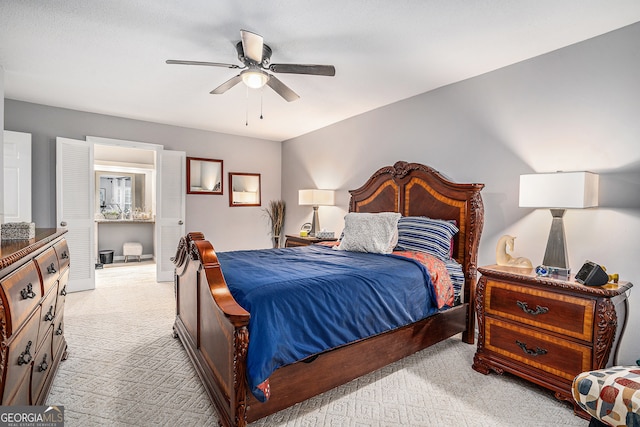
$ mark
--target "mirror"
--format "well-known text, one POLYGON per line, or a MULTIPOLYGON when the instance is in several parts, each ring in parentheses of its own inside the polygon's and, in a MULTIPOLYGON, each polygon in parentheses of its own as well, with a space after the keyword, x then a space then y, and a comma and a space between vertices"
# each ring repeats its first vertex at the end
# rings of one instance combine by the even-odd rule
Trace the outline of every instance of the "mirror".
POLYGON ((223 190, 222 186, 223 160, 190 157, 187 157, 187 194, 206 194, 223 195, 223 190))
POLYGON ((244 206, 261 206, 261 191, 260 174, 250 173, 233 173, 229 172, 229 206, 233 207, 244 206))
POLYGON ((149 210, 152 203, 148 198, 147 185, 151 182, 147 180, 145 173, 122 172, 116 171, 96 171, 95 175, 96 187, 96 205, 95 210, 96 214, 101 214, 104 219, 150 219, 152 214, 149 210))

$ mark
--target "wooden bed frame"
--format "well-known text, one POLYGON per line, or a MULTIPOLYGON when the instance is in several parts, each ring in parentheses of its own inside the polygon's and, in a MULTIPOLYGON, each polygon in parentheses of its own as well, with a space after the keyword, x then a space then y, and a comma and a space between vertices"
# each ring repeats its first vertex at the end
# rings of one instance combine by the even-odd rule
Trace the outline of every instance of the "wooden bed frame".
POLYGON ((181 240, 174 260, 177 307, 174 335, 180 338, 219 416, 219 424, 226 426, 241 426, 281 410, 373 371, 461 332, 463 342, 474 343, 475 315, 473 298, 476 281, 477 254, 483 223, 483 206, 480 192, 484 184, 457 184, 448 180, 432 168, 416 163, 398 162, 393 166, 381 168, 360 188, 351 192, 349 211, 354 212, 399 212, 406 216, 427 216, 435 218, 456 220, 460 231, 454 240, 454 256, 464 267, 465 285, 461 304, 415 323, 334 349, 278 369, 270 376, 271 398, 262 404, 249 392, 246 377, 246 357, 250 337, 247 329, 250 314, 237 304, 226 285, 214 248, 201 233, 190 233, 181 240))

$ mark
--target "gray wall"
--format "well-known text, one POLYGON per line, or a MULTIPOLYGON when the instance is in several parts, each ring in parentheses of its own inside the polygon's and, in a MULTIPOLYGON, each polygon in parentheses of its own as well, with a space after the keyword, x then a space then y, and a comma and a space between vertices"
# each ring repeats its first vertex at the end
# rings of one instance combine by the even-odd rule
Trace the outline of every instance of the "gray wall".
MULTIPOLYGON (((517 235, 514 255, 529 257, 535 265, 541 263, 551 222, 550 211, 518 208, 519 174, 561 170, 589 170, 600 173, 600 208, 568 211, 564 218, 571 267, 576 271, 588 259, 606 266, 608 271, 640 286, 640 240, 640 72, 640 23, 614 32, 523 62, 381 108, 283 143, 282 195, 288 204, 287 233, 297 232, 301 224, 311 219, 311 208, 296 205, 298 188, 337 188, 336 207, 320 207, 321 227, 340 233, 348 206, 348 190, 358 188, 378 168, 402 160, 424 163, 441 171, 457 182, 484 182, 485 225, 480 248, 479 265, 494 264, 496 243, 503 234, 517 235)), ((631 327, 622 341, 620 362, 633 363, 640 354, 640 338, 631 327)), ((636 291, 630 298, 630 325, 640 323, 640 297, 636 291)))
POLYGON ((186 195, 186 218, 185 223, 187 231, 201 231, 215 245, 217 250, 227 250, 271 247, 268 223, 261 207, 229 207, 228 199, 227 172, 248 172, 261 174, 263 207, 270 200, 280 198, 281 184, 281 143, 147 122, 58 108, 6 99, 5 104, 5 129, 32 133, 32 165, 33 169, 32 194, 32 217, 37 227, 54 227, 56 223, 55 214, 55 137, 63 137, 82 140, 87 136, 95 136, 158 144, 163 145, 165 149, 186 151, 187 156, 222 159, 224 163, 224 195, 186 195))
POLYGON ((123 242, 137 242, 142 244, 143 250, 142 255, 154 255, 154 224, 137 222, 133 223, 119 222, 104 222, 98 223, 98 251, 107 250, 114 250, 114 257, 123 257, 123 242))

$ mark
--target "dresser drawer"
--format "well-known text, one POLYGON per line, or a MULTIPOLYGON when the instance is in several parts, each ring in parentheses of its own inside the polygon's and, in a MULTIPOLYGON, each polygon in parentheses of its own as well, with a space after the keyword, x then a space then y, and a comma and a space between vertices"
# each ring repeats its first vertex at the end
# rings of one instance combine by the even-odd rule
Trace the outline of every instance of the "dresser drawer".
POLYGON ((64 271, 69 265, 69 261, 70 259, 68 246, 66 240, 61 240, 60 242, 56 243, 53 247, 56 253, 58 259, 59 267, 59 271, 64 271))
POLYGON ((486 326, 485 345, 486 349, 512 360, 517 361, 564 379, 570 381, 579 373, 591 369, 592 351, 591 347, 571 341, 540 333, 531 328, 493 318, 486 317, 486 326))
POLYGON ((46 295, 51 287, 55 284, 59 276, 59 265, 56 253, 53 247, 52 247, 36 257, 35 261, 38 267, 42 279, 43 289, 42 294, 46 295))
POLYGON ((69 275, 69 268, 63 271, 58 283, 57 295, 56 310, 56 314, 63 307, 66 300, 67 290, 67 286, 69 275))
POLYGON ((56 313, 57 283, 52 290, 51 288, 49 293, 42 302, 40 314, 40 321, 38 339, 38 345, 46 338, 46 334, 51 334, 50 328, 54 323, 56 313))
POLYGON ((595 304, 595 300, 566 295, 560 293, 510 284, 503 282, 488 280, 486 287, 486 312, 491 315, 498 316, 586 341, 592 341, 595 304))
POLYGON ((42 297, 42 290, 40 284, 40 279, 34 262, 28 262, 8 276, 1 280, 0 285, 4 291, 2 295, 3 305, 8 308, 7 325, 6 324, 7 337, 11 336, 13 330, 19 328, 37 305, 42 297))
POLYGON ((63 342, 65 342, 64 335, 64 306, 56 313, 56 317, 54 321, 53 337, 52 350, 52 354, 56 357, 61 349, 60 347, 63 342))
MULTIPOLYGON (((38 327, 40 310, 39 306, 34 313, 27 321, 20 333, 15 336, 9 347, 7 354, 7 370, 3 396, 3 406, 12 401, 18 402, 16 395, 19 394, 24 379, 28 377, 36 351, 38 332, 38 327)), ((25 401, 20 404, 29 404, 25 401)))
POLYGON ((52 351, 52 345, 53 325, 48 330, 46 334, 47 337, 38 350, 34 358, 31 380, 31 402, 37 402, 46 380, 52 369, 53 364, 52 351))
POLYGON ((5 388, 6 395, 3 399, 2 405, 5 406, 18 405, 22 405, 30 401, 30 377, 31 373, 29 369, 25 373, 25 377, 18 383, 17 388, 13 389, 5 388))

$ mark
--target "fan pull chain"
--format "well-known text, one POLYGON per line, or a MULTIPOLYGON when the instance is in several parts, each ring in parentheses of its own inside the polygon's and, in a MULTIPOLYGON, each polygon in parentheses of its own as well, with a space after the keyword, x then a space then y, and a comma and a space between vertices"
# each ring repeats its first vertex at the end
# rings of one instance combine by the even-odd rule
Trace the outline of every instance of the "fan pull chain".
POLYGON ((246 87, 246 111, 245 126, 248 126, 248 118, 249 100, 249 89, 250 88, 246 87))
POLYGON ((263 117, 263 101, 264 85, 261 89, 261 105, 260 118, 262 121, 263 117))

